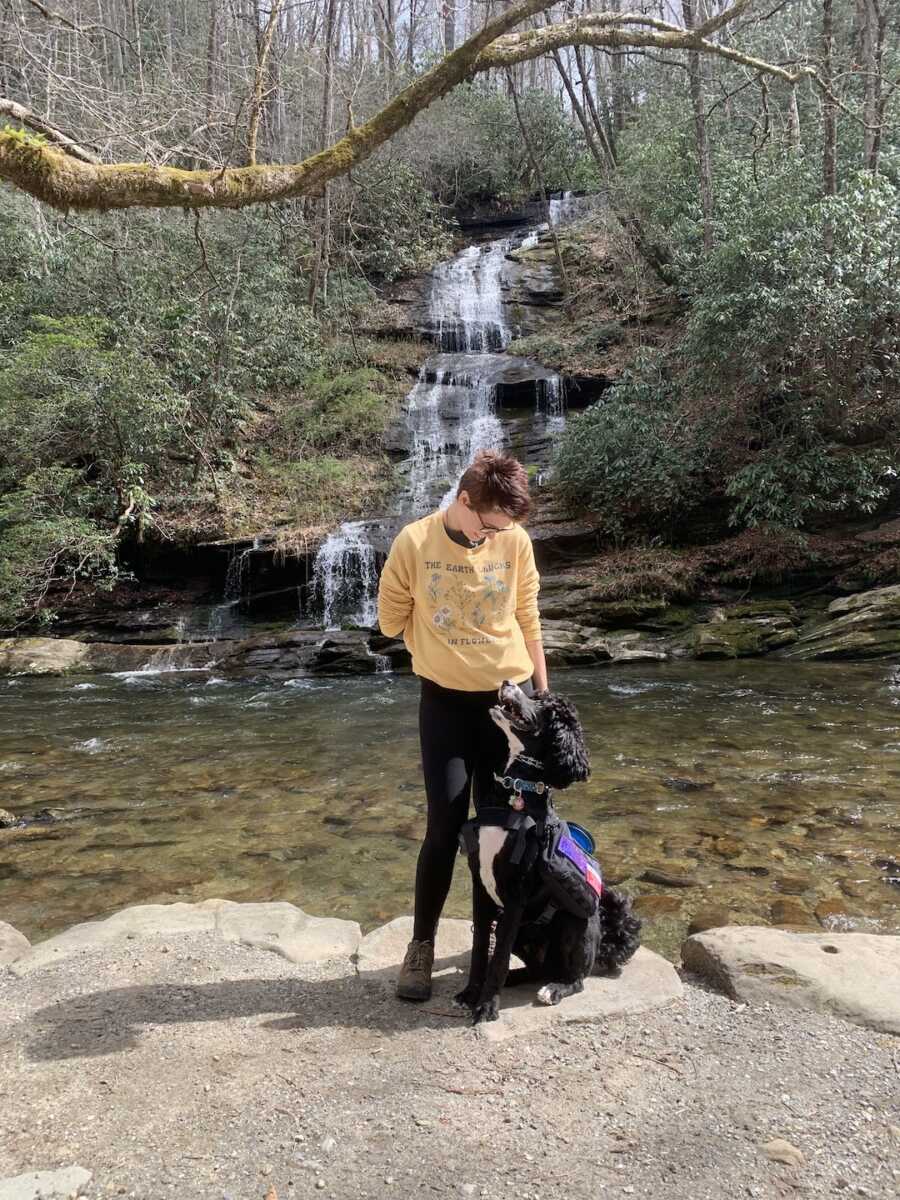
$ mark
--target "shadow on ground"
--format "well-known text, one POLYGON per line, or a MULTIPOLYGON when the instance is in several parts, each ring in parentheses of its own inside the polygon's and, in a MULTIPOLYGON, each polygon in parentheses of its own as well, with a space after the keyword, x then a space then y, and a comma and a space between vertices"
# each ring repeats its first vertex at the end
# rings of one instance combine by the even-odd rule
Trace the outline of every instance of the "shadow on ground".
MULTIPOLYGON (((226 980, 200 984, 167 983, 115 988, 84 993, 34 1011, 26 1038, 26 1055, 35 1062, 110 1055, 136 1047, 144 1029, 150 1026, 244 1020, 270 1015, 261 1027, 274 1031, 301 1030, 336 1026, 399 1033, 414 1029, 469 1025, 468 1015, 452 1007, 452 996, 466 984, 468 955, 458 955, 436 960, 433 999, 421 1005, 398 1000, 394 994, 397 966, 318 982, 286 978, 226 980)), ((506 1009, 535 1005, 536 985, 505 989, 501 1006, 506 1009)))

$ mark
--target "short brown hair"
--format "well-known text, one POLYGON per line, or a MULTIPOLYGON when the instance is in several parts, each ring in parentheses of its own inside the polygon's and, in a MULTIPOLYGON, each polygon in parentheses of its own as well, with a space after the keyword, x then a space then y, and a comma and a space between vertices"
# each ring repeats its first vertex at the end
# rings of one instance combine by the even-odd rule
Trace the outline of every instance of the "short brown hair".
POLYGON ((527 516, 530 509, 529 482, 526 470, 518 460, 495 450, 483 450, 477 454, 473 463, 466 469, 459 482, 457 496, 463 491, 467 492, 475 509, 482 510, 499 509, 515 520, 520 520, 527 516))

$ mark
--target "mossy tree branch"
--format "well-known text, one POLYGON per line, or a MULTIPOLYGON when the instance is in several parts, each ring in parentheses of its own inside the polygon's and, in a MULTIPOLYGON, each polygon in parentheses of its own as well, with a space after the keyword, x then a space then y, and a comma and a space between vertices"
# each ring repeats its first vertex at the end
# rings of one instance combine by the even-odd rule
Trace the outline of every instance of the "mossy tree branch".
POLYGON ((782 68, 710 41, 708 35, 744 13, 754 0, 739 0, 714 18, 689 32, 638 13, 595 13, 537 29, 511 32, 528 18, 551 7, 554 0, 519 0, 407 87, 370 120, 349 129, 345 136, 328 148, 295 164, 274 164, 192 171, 146 163, 90 163, 16 130, 0 131, 0 178, 57 209, 103 210, 136 207, 239 207, 321 193, 326 181, 344 174, 373 153, 428 106, 477 73, 534 58, 565 46, 581 44, 611 48, 650 47, 714 54, 790 82, 812 71, 805 67, 793 76, 782 68))

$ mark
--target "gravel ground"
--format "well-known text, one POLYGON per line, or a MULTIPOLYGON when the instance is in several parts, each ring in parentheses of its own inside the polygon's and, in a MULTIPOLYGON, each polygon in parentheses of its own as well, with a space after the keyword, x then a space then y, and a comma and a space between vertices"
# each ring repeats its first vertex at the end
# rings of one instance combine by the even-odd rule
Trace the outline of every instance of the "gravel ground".
POLYGON ((570 1025, 526 1038, 491 1043, 433 1003, 422 1008, 400 1003, 379 980, 360 981, 346 961, 304 967, 205 935, 137 940, 80 955, 20 980, 0 972, 0 1177, 78 1164, 94 1173, 88 1197, 124 1195, 145 1200, 276 1200, 313 1195, 340 1198, 429 1195, 522 1198, 624 1196, 699 1200, 715 1197, 780 1197, 801 1193, 895 1198, 900 1192, 900 1041, 821 1016, 765 1006, 751 1010, 694 985, 671 1007, 602 1025, 570 1025), (771 1161, 762 1145, 783 1138, 803 1154, 802 1164, 771 1161))

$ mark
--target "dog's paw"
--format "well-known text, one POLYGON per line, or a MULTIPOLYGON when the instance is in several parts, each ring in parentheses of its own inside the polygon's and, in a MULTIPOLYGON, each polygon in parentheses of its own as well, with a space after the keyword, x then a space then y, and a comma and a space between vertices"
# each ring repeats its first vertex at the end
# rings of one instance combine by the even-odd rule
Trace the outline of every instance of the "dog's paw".
POLYGON ((474 1008, 473 1017, 473 1024, 477 1025, 484 1022, 499 1020, 499 1004, 497 996, 489 1000, 479 1004, 474 1008))
POLYGON ((554 1006, 560 1003, 563 996, 563 991, 557 986, 552 984, 548 984, 541 987, 537 993, 536 998, 540 1003, 549 1006, 554 1006))
POLYGON ((479 990, 468 986, 453 996, 453 1005, 456 1007, 473 1011, 476 1007, 479 995, 479 990))

